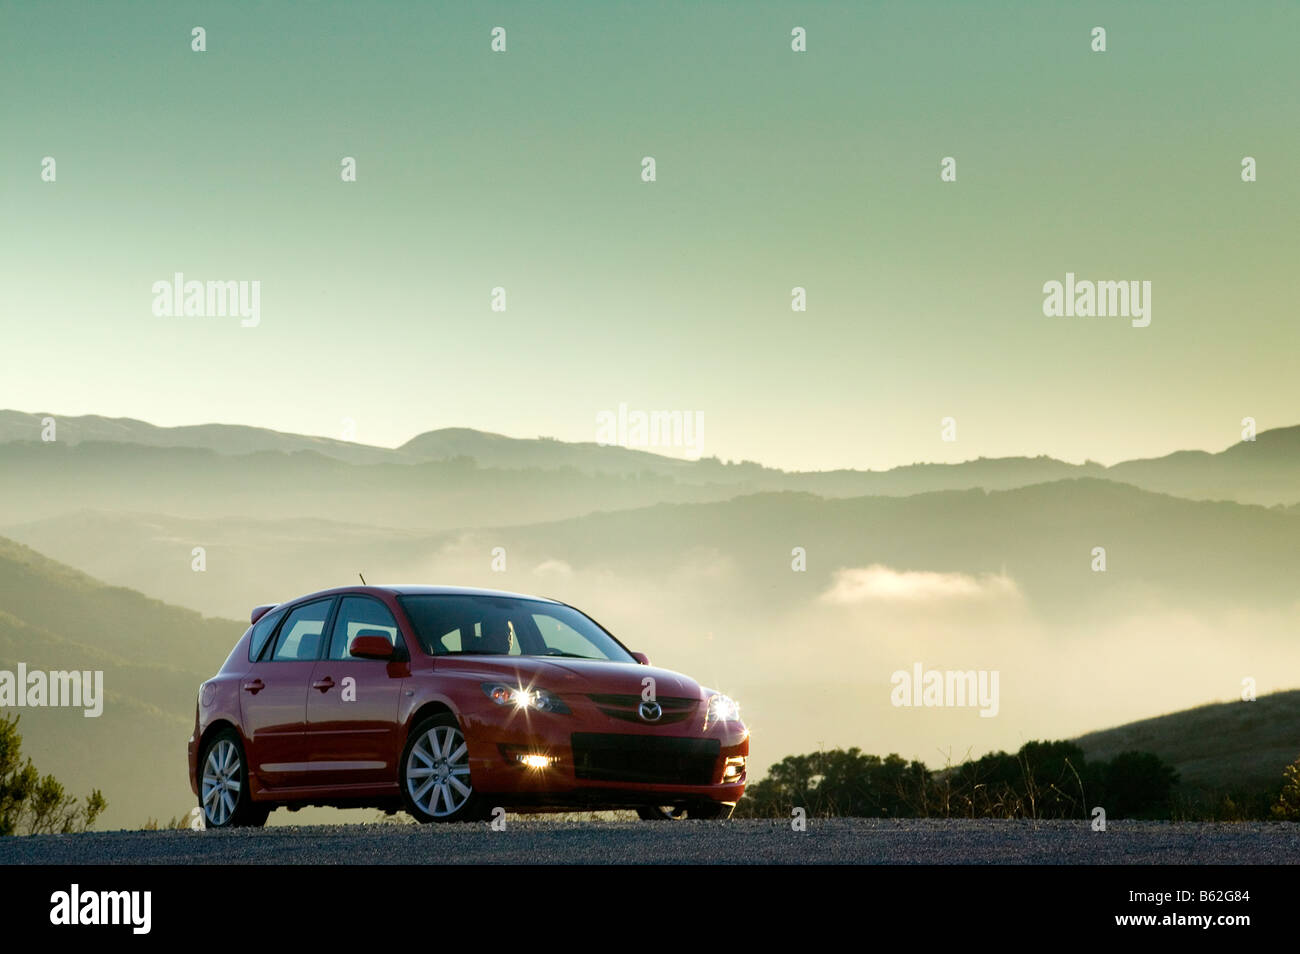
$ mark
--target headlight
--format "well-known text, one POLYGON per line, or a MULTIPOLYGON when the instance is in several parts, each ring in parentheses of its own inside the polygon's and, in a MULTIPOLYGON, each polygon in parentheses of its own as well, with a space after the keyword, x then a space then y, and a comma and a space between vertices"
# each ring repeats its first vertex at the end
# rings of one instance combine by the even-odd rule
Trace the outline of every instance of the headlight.
POLYGON ((520 687, 511 687, 503 684, 485 683, 481 685, 486 695, 496 704, 502 706, 512 706, 518 709, 529 709, 558 714, 567 714, 571 711, 557 696, 543 689, 527 689, 520 687))
POLYGON ((724 694, 717 693, 710 697, 708 705, 708 722, 714 722, 739 721, 739 706, 737 702, 724 694))

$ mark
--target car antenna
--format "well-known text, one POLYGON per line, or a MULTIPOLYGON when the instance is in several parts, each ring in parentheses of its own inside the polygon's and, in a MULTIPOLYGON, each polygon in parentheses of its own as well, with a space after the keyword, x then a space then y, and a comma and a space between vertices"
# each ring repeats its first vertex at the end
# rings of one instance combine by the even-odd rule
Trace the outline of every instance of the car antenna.
POLYGON ((363 585, 367 585, 363 575, 359 572, 358 574, 360 578, 363 585))

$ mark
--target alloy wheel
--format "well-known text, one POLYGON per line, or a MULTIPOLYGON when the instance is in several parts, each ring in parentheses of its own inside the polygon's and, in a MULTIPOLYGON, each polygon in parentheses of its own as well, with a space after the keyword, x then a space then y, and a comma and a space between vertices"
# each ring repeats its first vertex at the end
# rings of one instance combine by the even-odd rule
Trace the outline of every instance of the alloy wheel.
POLYGON ((241 763, 238 750, 231 740, 221 739, 209 749, 204 766, 201 798, 206 821, 213 826, 225 825, 237 809, 241 791, 241 763))
POLYGON ((431 817, 442 818, 452 815, 464 807, 472 793, 467 743, 459 729, 448 725, 435 725, 427 730, 411 748, 406 764, 406 782, 409 796, 416 807, 431 817))

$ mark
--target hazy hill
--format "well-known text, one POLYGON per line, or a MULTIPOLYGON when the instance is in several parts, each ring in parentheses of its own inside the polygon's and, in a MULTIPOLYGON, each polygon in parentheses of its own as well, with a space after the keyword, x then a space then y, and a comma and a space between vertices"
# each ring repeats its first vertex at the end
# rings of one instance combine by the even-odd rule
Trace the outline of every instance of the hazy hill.
POLYGON ((490 546, 503 546, 526 566, 560 560, 576 574, 606 572, 655 580, 676 571, 693 552, 730 567, 744 589, 729 595, 774 605, 823 593, 839 569, 882 564, 900 571, 1000 575, 1012 577, 1030 599, 1045 609, 1080 608, 1129 597, 1174 599, 1189 608, 1240 601, 1289 606, 1295 601, 1300 567, 1300 522, 1292 512, 1227 502, 1191 501, 1104 480, 1079 478, 1001 491, 948 491, 900 497, 821 498, 805 493, 756 494, 716 503, 672 505, 589 515, 552 523, 436 535, 430 539, 430 551, 452 546, 485 553, 490 546), (807 571, 791 573, 791 550, 798 545, 807 551, 807 571), (1107 572, 1091 572, 1092 548, 1107 548, 1107 572))
MULTIPOLYGON (((486 468, 524 469, 528 468, 555 469, 576 468, 586 473, 635 474, 648 472, 700 481, 713 480, 706 472, 723 466, 714 461, 693 462, 644 451, 587 442, 574 443, 548 439, 514 438, 467 428, 444 428, 423 433, 397 448, 386 448, 328 438, 283 432, 251 426, 215 424, 163 427, 130 418, 110 418, 94 415, 63 417, 51 414, 0 410, 0 443, 40 441, 43 418, 54 417, 57 422, 57 441, 67 444, 107 443, 204 450, 223 455, 243 455, 261 452, 293 453, 306 450, 342 462, 358 464, 429 462, 469 456, 486 468)), ((748 469, 758 473, 764 468, 751 464, 748 469)))
POLYGON ((620 509, 663 500, 677 501, 723 499, 737 493, 735 485, 686 484, 651 474, 627 476, 582 473, 576 470, 480 469, 469 457, 418 463, 351 464, 310 451, 222 455, 211 450, 88 442, 79 444, 14 442, 0 445, 0 526, 87 509, 168 513, 188 517, 230 517, 264 519, 305 517, 427 529, 551 520, 599 509, 620 509))
POLYGON ((21 661, 31 670, 103 670, 105 699, 101 716, 87 719, 81 709, 16 708, 25 751, 42 772, 53 772, 77 798, 98 786, 109 801, 102 827, 137 827, 149 817, 184 816, 195 802, 185 774, 185 745, 190 733, 198 684, 218 669, 245 626, 239 622, 204 618, 192 611, 169 606, 125 589, 107 586, 6 539, 0 538, 0 669, 14 672, 21 661))
POLYGON ((6 527, 8 535, 103 579, 211 613, 239 616, 256 603, 357 579, 418 580, 496 585, 504 579, 489 568, 493 547, 507 549, 510 586, 527 590, 544 584, 531 571, 552 563, 589 578, 603 573, 659 581, 696 557, 732 568, 731 582, 717 596, 775 609, 826 591, 838 570, 881 563, 896 570, 1010 576, 1034 604, 1047 611, 1124 605, 1126 600, 1157 599, 1189 607, 1241 602, 1270 606, 1291 605, 1300 573, 1300 513, 1227 502, 1190 501, 1103 480, 1087 479, 1055 482, 996 492, 977 490, 840 499, 793 493, 757 494, 719 502, 675 504, 602 512, 550 522, 429 532, 331 520, 203 519, 152 514, 84 511, 6 527), (791 550, 798 545, 807 552, 807 571, 791 573, 791 550), (1107 573, 1091 572, 1092 547, 1107 549, 1107 573), (206 549, 207 571, 191 571, 191 549, 206 549))
POLYGON ((1181 451, 1160 458, 1122 462, 1107 469, 1105 476, 1156 491, 1191 497, 1213 499, 1232 499, 1244 502, 1268 504, 1295 504, 1300 497, 1300 425, 1260 432, 1255 442, 1239 442, 1217 453, 1198 451, 1181 451))
POLYGON ((327 438, 278 432, 270 429, 238 425, 208 424, 173 427, 161 427, 131 418, 108 418, 96 415, 65 417, 43 413, 28 413, 0 409, 0 443, 19 441, 40 441, 44 417, 55 417, 57 441, 71 445, 89 442, 133 444, 142 446, 204 449, 227 455, 239 455, 265 451, 283 452, 310 451, 353 463, 371 463, 394 459, 401 456, 391 450, 327 438))
POLYGON ((442 460, 460 457, 472 458, 483 468, 524 469, 557 469, 572 468, 582 472, 628 475, 647 473, 670 476, 691 482, 712 482, 724 475, 731 481, 751 478, 764 472, 765 468, 752 464, 729 468, 712 459, 692 461, 614 445, 601 445, 594 442, 564 442, 552 439, 522 439, 465 428, 445 428, 421 434, 399 447, 398 452, 417 460, 442 460))
POLYGON ((1180 772, 1180 787, 1190 792, 1214 795, 1230 791, 1252 791, 1280 785, 1284 768, 1300 757, 1300 689, 1261 696, 1254 702, 1239 701, 1210 704, 1086 734, 1075 740, 1090 758, 1108 759, 1122 751, 1139 750, 1154 752, 1180 772))
MULTIPOLYGON (((1300 501, 1300 426, 1268 430, 1251 443, 1239 442, 1220 452, 1183 451, 1157 458, 1126 461, 1108 467, 1092 462, 1073 464, 1046 457, 981 458, 954 464, 913 464, 880 471, 785 472, 750 462, 726 463, 711 457, 690 461, 644 451, 585 442, 514 438, 465 428, 447 428, 424 433, 393 449, 243 426, 209 424, 165 429, 136 420, 88 416, 58 418, 58 439, 65 447, 96 443, 209 452, 224 457, 254 455, 237 466, 252 481, 263 471, 276 469, 267 456, 277 454, 323 460, 315 465, 301 459, 293 470, 298 479, 313 479, 320 473, 333 474, 338 481, 387 489, 409 485, 412 474, 368 469, 345 480, 325 464, 408 466, 474 460, 480 470, 559 472, 589 478, 581 483, 606 501, 625 498, 629 477, 638 480, 636 506, 663 500, 719 499, 739 493, 787 490, 812 492, 822 496, 900 495, 937 490, 980 488, 994 490, 1075 477, 1102 477, 1195 499, 1230 499, 1248 503, 1293 504, 1300 501)), ((42 415, 0 410, 0 449, 39 441, 42 415)), ((0 462, 71 461, 82 465, 107 463, 101 455, 67 458, 7 454, 0 462)), ((205 456, 143 459, 178 476, 205 456)), ((414 474, 417 483, 443 473, 436 468, 414 474)), ((119 449, 116 467, 125 466, 119 449)))

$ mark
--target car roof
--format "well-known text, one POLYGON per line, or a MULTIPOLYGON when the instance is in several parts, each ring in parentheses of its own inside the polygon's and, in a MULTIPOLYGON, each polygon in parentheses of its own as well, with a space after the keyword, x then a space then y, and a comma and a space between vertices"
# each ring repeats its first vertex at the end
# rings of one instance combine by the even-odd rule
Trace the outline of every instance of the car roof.
POLYGON ((558 601, 550 598, 493 589, 468 587, 412 584, 360 584, 326 589, 287 600, 283 603, 296 603, 313 598, 319 598, 342 594, 373 594, 386 593, 398 596, 419 595, 452 595, 497 597, 536 601, 563 605, 558 601))

